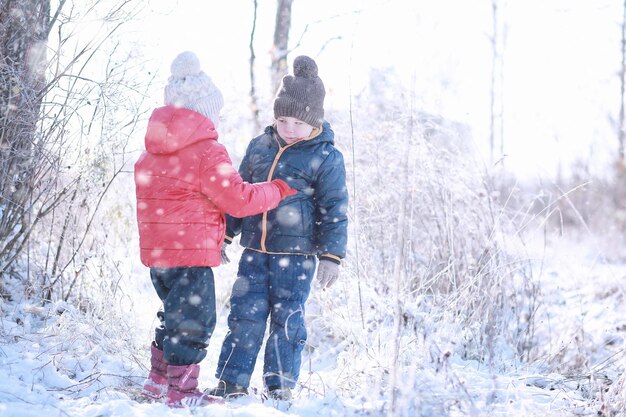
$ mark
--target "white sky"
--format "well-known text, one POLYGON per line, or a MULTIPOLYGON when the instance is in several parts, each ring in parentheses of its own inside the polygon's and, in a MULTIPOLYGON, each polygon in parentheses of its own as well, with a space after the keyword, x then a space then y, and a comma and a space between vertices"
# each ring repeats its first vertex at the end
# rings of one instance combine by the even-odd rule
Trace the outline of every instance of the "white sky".
MULTIPOLYGON (((608 117, 617 118, 619 102, 620 26, 622 9, 619 2, 578 0, 501 0, 502 20, 506 33, 504 64, 504 127, 506 162, 508 167, 523 176, 552 176, 560 162, 565 170, 574 159, 591 160, 601 169, 607 165, 603 155, 616 153, 617 139, 608 117)), ((488 146, 491 14, 491 1, 437 0, 295 0, 292 7, 293 19, 290 46, 294 46, 304 32, 301 44, 289 57, 307 53, 316 59, 328 91, 327 108, 346 107, 350 96, 365 87, 370 68, 394 68, 416 97, 416 108, 470 124, 477 147, 484 149, 488 146)), ((182 1, 156 0, 149 3, 156 14, 141 23, 141 35, 145 36, 146 54, 166 77, 170 61, 178 52, 189 49, 198 54, 206 71, 221 88, 226 98, 226 113, 249 92, 248 50, 253 8, 253 0, 213 1, 189 0, 182 1)), ((255 48, 259 67, 267 68, 272 39, 276 1, 259 0, 255 48)), ((270 87, 259 78, 258 87, 270 87)), ((154 99, 161 100, 159 91, 154 99)))

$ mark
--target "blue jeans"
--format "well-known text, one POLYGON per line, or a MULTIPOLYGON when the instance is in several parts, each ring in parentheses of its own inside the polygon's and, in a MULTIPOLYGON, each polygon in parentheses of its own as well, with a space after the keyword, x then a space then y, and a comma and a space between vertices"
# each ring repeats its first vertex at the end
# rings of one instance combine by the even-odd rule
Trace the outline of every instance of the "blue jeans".
POLYGON ((268 318, 270 318, 269 336, 266 344, 263 374, 264 384, 269 387, 283 387, 294 388, 299 375, 302 351, 307 339, 307 334, 304 321, 304 306, 310 292, 311 281, 315 270, 316 260, 314 256, 298 255, 270 255, 246 249, 243 253, 239 265, 238 277, 232 289, 230 313, 228 319, 229 332, 223 343, 216 373, 218 379, 248 387, 263 340, 268 318))
POLYGON ((156 314, 161 321, 161 325, 155 329, 155 342, 158 348, 164 350, 164 357, 170 364, 179 366, 199 363, 205 358, 209 339, 215 329, 216 321, 216 313, 214 276, 210 267, 178 267, 176 268, 151 268, 150 273, 153 285, 159 297, 163 302, 163 311, 156 314))

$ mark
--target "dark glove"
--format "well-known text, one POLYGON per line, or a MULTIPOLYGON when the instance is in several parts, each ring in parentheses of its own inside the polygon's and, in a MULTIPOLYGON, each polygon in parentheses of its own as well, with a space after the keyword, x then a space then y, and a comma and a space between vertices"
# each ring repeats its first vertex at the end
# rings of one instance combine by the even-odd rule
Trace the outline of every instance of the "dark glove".
POLYGON ((316 277, 322 289, 328 288, 338 279, 339 275, 339 265, 334 262, 326 260, 320 260, 318 266, 317 273, 316 277))
POLYGON ((227 256, 226 249, 227 245, 225 242, 222 246, 221 251, 221 265, 224 265, 229 263, 230 261, 229 257, 227 256))
POLYGON ((270 181, 274 184, 279 188, 280 195, 282 200, 286 197, 297 194, 297 190, 290 188, 286 182, 282 180, 278 179, 274 179, 276 180, 270 181))

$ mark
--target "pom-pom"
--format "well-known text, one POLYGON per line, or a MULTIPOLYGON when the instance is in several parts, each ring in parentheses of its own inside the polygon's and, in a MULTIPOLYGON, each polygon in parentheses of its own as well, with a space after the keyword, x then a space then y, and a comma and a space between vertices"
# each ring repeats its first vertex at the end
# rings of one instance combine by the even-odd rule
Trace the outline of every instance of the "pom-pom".
POLYGON ((307 56, 302 55, 297 57, 294 61, 293 67, 294 69, 294 76, 299 77, 308 78, 312 78, 317 77, 318 73, 318 68, 314 60, 307 56))
POLYGON ((197 75, 201 72, 201 68, 199 60, 193 52, 187 51, 186 52, 180 53, 174 60, 171 65, 171 73, 173 77, 180 78, 184 78, 190 76, 197 75))

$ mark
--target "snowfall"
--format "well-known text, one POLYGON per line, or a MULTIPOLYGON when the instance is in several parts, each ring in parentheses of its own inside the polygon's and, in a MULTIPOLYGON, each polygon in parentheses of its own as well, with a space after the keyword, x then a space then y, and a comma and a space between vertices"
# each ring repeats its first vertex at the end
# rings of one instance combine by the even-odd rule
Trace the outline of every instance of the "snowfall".
MULTIPOLYGON (((13 297, 0 299, 0 417, 288 416, 513 417, 626 416, 625 352, 626 342, 626 269, 622 229, 609 240, 580 221, 575 227, 561 227, 538 216, 533 226, 500 230, 509 236, 493 236, 478 229, 507 217, 496 208, 495 221, 480 178, 472 175, 473 164, 464 155, 448 164, 438 155, 409 143, 410 134, 395 119, 384 125, 379 120, 414 107, 401 102, 415 97, 419 108, 459 120, 462 115, 488 121, 477 109, 488 109, 487 87, 478 82, 488 80, 491 1, 483 2, 481 22, 468 15, 479 7, 467 1, 402 2, 413 11, 402 16, 385 1, 328 2, 310 2, 316 15, 294 14, 294 33, 302 34, 303 44, 289 57, 293 58, 310 43, 328 88, 327 110, 346 160, 351 202, 348 255, 335 285, 323 291, 314 285, 305 310, 309 335, 292 403, 275 403, 262 398, 262 357, 257 361, 249 397, 198 408, 170 409, 164 403, 145 401, 138 395, 149 368, 149 351, 160 303, 151 285, 148 271, 139 261, 131 175, 127 172, 116 182, 112 200, 122 203, 101 208, 100 230, 111 233, 106 246, 95 245, 84 264, 76 294, 96 294, 43 304, 34 290, 43 279, 25 265, 2 283, 13 297), (430 242, 438 221, 452 229, 453 219, 461 229, 442 232, 458 252, 446 260, 473 263, 464 250, 507 241, 516 243, 502 249, 498 276, 488 274, 482 288, 471 279, 439 300, 430 292, 438 283, 412 284, 433 277, 419 265, 440 249, 430 242), (407 59, 406 71, 416 88, 393 90, 394 73, 386 67, 407 59), (376 80, 364 65, 352 64, 352 47, 383 74, 376 80), (404 37, 418 40, 413 52, 393 47, 404 37), (351 33, 357 29, 379 42, 350 42, 351 33), (357 5, 375 3, 378 7, 355 18, 352 9, 357 5), (377 82, 389 89, 368 97, 365 85, 377 82), (304 36, 305 19, 319 22, 304 36), (380 151, 383 133, 386 146, 397 154, 380 151), (344 41, 319 47, 333 36, 344 41), (480 299, 482 295, 495 297, 501 305, 480 299), (372 134, 372 119, 378 122, 379 136, 372 134), (394 207, 400 199, 406 205, 402 214, 394 207), (474 42, 483 45, 481 54, 472 49, 474 42), (436 107, 447 104, 455 108, 448 112, 436 107), (383 20, 388 30, 373 30, 383 20), (345 111, 354 98, 354 114, 345 111), (424 8, 437 8, 437 16, 424 8), (423 204, 413 212, 411 204, 423 204)), ((576 143, 576 138, 615 142, 606 120, 617 89, 617 69, 603 54, 609 39, 619 46, 618 2, 577 2, 579 7, 563 12, 566 2, 511 2, 511 27, 507 60, 508 94, 522 99, 505 107, 518 123, 508 130, 511 162, 519 165, 540 164, 573 148, 581 154, 598 152, 597 143, 576 143), (604 71, 597 84, 582 82, 601 66, 604 71), (516 161, 520 148, 531 155, 516 161), (602 123, 601 135, 591 122, 602 123)), ((227 96, 222 134, 230 153, 239 159, 250 135, 247 128, 232 127, 248 117, 248 29, 233 31, 232 21, 251 23, 251 11, 236 2, 224 2, 233 14, 210 20, 218 28, 206 28, 206 15, 195 11, 200 2, 181 1, 177 15, 164 13, 154 26, 154 48, 164 72, 175 53, 194 48, 227 96), (211 40, 224 41, 223 50, 235 53, 230 37, 239 44, 237 58, 214 60, 211 40), (184 25, 208 31, 200 36, 189 35, 188 42, 170 42, 184 25)), ((200 389, 214 387, 217 356, 227 330, 228 299, 242 249, 237 242, 229 247, 230 263, 216 268, 217 325, 201 367, 200 389)), ((272 17, 259 22, 259 32, 270 38, 272 17)), ((474 130, 475 138, 488 138, 485 130, 474 130)), ((167 75, 160 74, 157 98, 167 75)), ((542 176, 545 185, 554 177, 542 176)))

